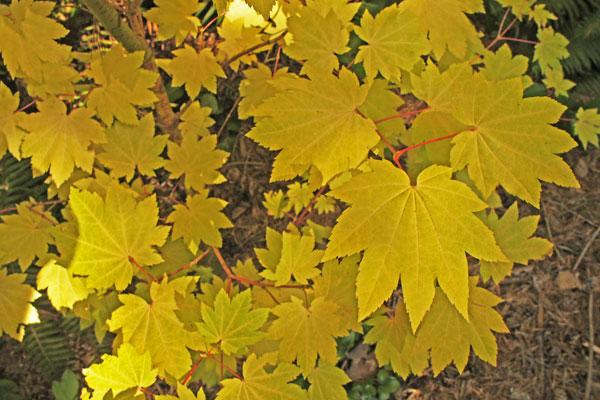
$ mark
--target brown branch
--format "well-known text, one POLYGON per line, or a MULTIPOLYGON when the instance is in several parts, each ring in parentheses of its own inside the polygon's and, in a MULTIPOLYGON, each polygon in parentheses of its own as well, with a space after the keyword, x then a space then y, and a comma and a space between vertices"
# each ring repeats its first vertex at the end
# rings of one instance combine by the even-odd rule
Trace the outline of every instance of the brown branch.
MULTIPOLYGON (((158 67, 155 60, 153 52, 144 37, 145 31, 141 22, 141 13, 138 2, 128 9, 128 16, 134 29, 122 19, 117 11, 109 4, 107 0, 82 0, 82 2, 93 15, 116 40, 129 52, 143 51, 145 55, 144 60, 144 67, 149 70, 158 73, 158 67)), ((181 135, 177 128, 178 118, 171 108, 166 91, 164 83, 159 74, 153 90, 158 99, 155 105, 157 124, 164 132, 168 133, 171 139, 176 142, 181 142, 181 135)))
POLYGON ((210 253, 210 250, 207 250, 189 262, 183 265, 176 270, 168 274, 169 278, 170 277, 177 275, 178 273, 188 269, 196 265, 197 264, 210 253))
POLYGON ((275 43, 284 37, 288 32, 286 28, 282 33, 267 40, 263 42, 257 44, 253 46, 238 53, 224 61, 221 65, 225 67, 244 56, 264 47, 266 47, 275 43))

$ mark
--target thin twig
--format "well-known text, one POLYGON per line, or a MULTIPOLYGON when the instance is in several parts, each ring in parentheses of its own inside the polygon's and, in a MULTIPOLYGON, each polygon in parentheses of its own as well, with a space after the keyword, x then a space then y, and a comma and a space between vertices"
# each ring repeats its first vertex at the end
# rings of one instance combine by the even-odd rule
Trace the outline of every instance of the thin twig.
POLYGON ((189 262, 183 265, 176 270, 168 274, 169 278, 175 275, 196 265, 197 264, 210 253, 210 249, 208 249, 189 262))
POLYGON ((600 225, 594 232, 590 238, 587 242, 580 254, 573 267, 573 271, 577 271, 585 256, 588 251, 600 232, 600 225))
POLYGON ((274 44, 286 35, 288 31, 286 29, 280 34, 269 39, 265 41, 255 45, 236 54, 223 62, 221 65, 225 67, 244 56, 249 54, 264 47, 274 44))
POLYGON ((241 96, 239 95, 238 95, 232 106, 225 119, 221 125, 217 133, 217 137, 221 137, 220 136, 225 129, 227 124, 231 118, 238 105, 241 100, 241 96))
MULTIPOLYGON (((545 206, 543 201, 541 201, 541 206, 542 212, 544 216, 544 221, 550 242, 554 243, 554 240, 548 213, 546 211, 545 206)), ((558 246, 554 246, 557 255, 560 260, 564 263, 564 260, 558 246)))
POLYGON ((155 276, 153 275, 139 264, 135 259, 134 257, 130 256, 128 256, 128 258, 129 262, 135 266, 150 279, 150 281, 156 282, 157 280, 155 276))
POLYGON ((594 298, 593 294, 594 290, 591 284, 588 284, 589 295, 588 298, 588 329, 589 339, 588 360, 587 375, 585 391, 584 396, 584 400, 589 400, 591 396, 592 387, 594 374, 594 334, 595 336, 594 327, 594 298))

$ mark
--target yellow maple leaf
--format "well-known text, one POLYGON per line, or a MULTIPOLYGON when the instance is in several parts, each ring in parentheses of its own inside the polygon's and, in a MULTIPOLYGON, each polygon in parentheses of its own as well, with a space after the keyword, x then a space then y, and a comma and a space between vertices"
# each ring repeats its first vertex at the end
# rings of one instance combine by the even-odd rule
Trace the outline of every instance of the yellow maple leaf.
POLYGON ((424 170, 417 179, 416 185, 412 185, 407 174, 386 161, 370 161, 372 171, 358 175, 345 185, 333 191, 331 195, 351 205, 344 211, 332 233, 324 260, 356 253, 365 250, 357 278, 357 295, 359 307, 359 320, 363 319, 377 309, 395 291, 401 275, 403 293, 414 332, 432 303, 435 292, 434 281, 438 282, 451 301, 463 315, 467 315, 468 293, 468 268, 466 252, 480 259, 495 261, 506 259, 496 244, 492 233, 473 213, 484 209, 488 206, 463 183, 451 179, 452 170, 448 167, 432 166, 424 170))
POLYGON ((142 174, 148 176, 154 176, 154 170, 162 167, 165 161, 160 155, 167 143, 168 136, 164 135, 154 136, 155 128, 153 114, 148 114, 140 120, 139 125, 127 125, 118 121, 111 127, 106 130, 106 143, 102 147, 102 151, 97 155, 98 160, 111 169, 111 174, 116 177, 125 177, 128 181, 132 179, 136 168, 142 174))
POLYGON ((306 393, 297 385, 291 383, 300 373, 299 368, 291 364, 285 363, 278 363, 271 372, 267 372, 264 367, 268 364, 274 364, 268 355, 258 358, 255 354, 251 354, 244 363, 243 368, 243 380, 231 378, 221 381, 223 388, 218 392, 216 400, 263 400, 267 399, 278 400, 306 400, 306 393))
POLYGON ((276 3, 276 0, 246 0, 246 3, 256 10, 256 11, 266 19, 268 19, 272 10, 276 3))
POLYGON ((340 262, 336 260, 329 261, 324 263, 321 275, 313 279, 313 294, 315 298, 322 297, 327 301, 334 303, 339 307, 340 326, 344 329, 362 332, 362 327, 358 319, 358 305, 356 295, 356 279, 358 272, 358 262, 359 260, 357 256, 343 258, 340 262))
POLYGON ((75 277, 64 267, 58 264, 56 260, 51 259, 46 263, 39 272, 37 278, 37 286, 39 290, 47 289, 47 295, 52 305, 59 311, 62 307, 73 309, 73 304, 86 298, 89 292, 85 285, 84 279, 75 277))
POLYGON ((16 112, 19 106, 19 93, 12 94, 9 88, 0 82, 0 154, 4 154, 7 150, 18 159, 20 158, 20 148, 22 139, 25 133, 19 126, 23 114, 16 112))
POLYGON ((351 381, 344 371, 332 364, 320 362, 318 367, 309 374, 308 373, 307 379, 311 384, 308 390, 308 396, 309 400, 347 400, 348 396, 343 386, 351 381))
POLYGON ((130 192, 117 187, 109 187, 104 199, 97 194, 72 188, 70 196, 70 205, 79 227, 79 234, 74 254, 69 268, 73 273, 87 276, 87 287, 102 289, 113 286, 122 291, 131 281, 136 268, 129 262, 131 257, 141 266, 159 264, 163 260, 153 247, 163 245, 170 228, 156 226, 158 219, 158 210, 155 197, 149 197, 139 202, 134 199, 130 192))
POLYGON ((194 15, 202 10, 204 4, 196 0, 156 0, 154 7, 144 13, 145 17, 158 25, 158 40, 165 40, 176 37, 176 44, 181 44, 189 34, 196 31, 201 22, 194 15))
POLYGON ((186 188, 192 188, 198 191, 204 190, 206 185, 221 183, 224 179, 217 169, 223 165, 228 157, 228 153, 222 150, 216 149, 217 139, 217 135, 207 135, 198 140, 197 135, 190 135, 184 137, 181 144, 176 144, 169 141, 168 148, 169 160, 167 160, 165 167, 172 175, 173 178, 178 178, 184 175, 184 183, 186 188))
POLYGON ((213 307, 202 307, 202 322, 198 324, 199 331, 208 344, 217 344, 221 350, 227 355, 245 352, 249 346, 258 342, 264 337, 264 333, 260 330, 268 318, 269 310, 262 308, 252 308, 251 290, 247 290, 235 295, 230 299, 225 290, 221 289, 217 295, 213 307))
POLYGON ((574 126, 574 131, 581 141, 584 149, 590 143, 598 147, 599 143, 598 136, 600 133, 600 114, 598 109, 587 109, 579 108, 576 114, 576 120, 574 126))
POLYGON ((414 345, 416 337, 412 332, 406 308, 403 302, 400 300, 393 311, 393 316, 389 317, 381 312, 365 322, 372 327, 368 332, 364 339, 364 343, 371 344, 375 344, 375 354, 379 365, 391 364, 392 370, 405 379, 410 373, 419 374, 428 366, 428 352, 421 349, 416 349, 414 345))
POLYGON ((476 28, 470 21, 465 13, 484 12, 483 0, 405 0, 399 6, 400 10, 409 10, 417 16, 423 31, 427 33, 435 56, 439 59, 447 50, 460 59, 465 57, 470 46, 481 45, 476 28))
POLYGON ((373 122, 361 116, 355 111, 365 100, 369 88, 360 85, 355 75, 344 68, 337 77, 329 74, 320 74, 311 80, 303 79, 281 81, 277 82, 278 93, 264 101, 255 109, 256 126, 246 135, 272 150, 281 150, 274 162, 271 181, 293 178, 302 173, 311 165, 316 166, 323 175, 323 180, 327 181, 339 173, 355 167, 364 160, 370 148, 377 144, 379 139, 373 122))
POLYGON ((47 254, 48 249, 48 245, 54 242, 51 231, 53 226, 58 223, 49 213, 45 212, 42 205, 37 205, 26 202, 21 202, 16 207, 17 215, 6 215, 2 217, 2 222, 0 225, 0 237, 2 237, 2 241, 0 241, 0 263, 5 264, 13 261, 18 260, 21 270, 24 271, 30 266, 35 257, 41 257, 47 254))
POLYGON ((423 350, 431 349, 431 362, 435 376, 439 374, 450 362, 454 362, 459 372, 463 371, 468 361, 471 346, 478 357, 492 365, 496 366, 497 346, 493 332, 504 333, 509 332, 500 315, 492 308, 503 300, 485 289, 477 287, 477 277, 470 278, 469 289, 469 296, 468 319, 458 312, 440 288, 436 289, 435 299, 429 311, 425 317, 417 333, 415 348, 423 350))
POLYGON ((193 99, 198 96, 202 87, 215 94, 217 90, 217 77, 223 78, 227 77, 216 59, 210 48, 204 48, 198 52, 191 46, 184 45, 184 47, 173 51, 174 58, 169 60, 159 60, 159 64, 166 72, 172 76, 172 86, 180 86, 184 85, 189 97, 193 99))
POLYGON ((552 243, 545 239, 538 237, 532 237, 537 229, 539 220, 539 216, 529 216, 519 219, 519 214, 517 202, 514 202, 500 219, 492 210, 483 220, 489 228, 493 231, 499 246, 510 261, 498 262, 482 261, 480 271, 481 275, 486 282, 491 276, 497 284, 512 271, 513 263, 518 263, 526 265, 531 260, 540 260, 552 252, 552 243))
POLYGON ((553 99, 546 97, 523 98, 523 81, 518 78, 495 82, 489 82, 479 75, 475 75, 469 82, 469 90, 456 93, 452 114, 456 119, 473 128, 459 134, 452 139, 451 164, 457 171, 467 166, 470 177, 485 198, 499 185, 503 186, 506 190, 535 206, 539 206, 541 187, 540 181, 545 181, 568 187, 579 187, 577 180, 570 168, 557 154, 564 153, 577 145, 568 133, 551 125, 557 122, 566 108, 553 99))
POLYGON ((285 362, 292 362, 296 360, 303 373, 308 374, 313 370, 318 356, 321 361, 334 364, 337 360, 336 345, 334 337, 346 335, 346 331, 340 327, 339 318, 337 314, 339 307, 334 303, 327 301, 322 297, 315 298, 308 309, 304 306, 303 301, 296 297, 292 297, 290 302, 282 303, 273 308, 272 313, 278 318, 270 325, 268 333, 268 338, 279 341, 278 351, 278 360, 285 362))
POLYGON ((218 28, 218 35, 224 40, 219 45, 219 61, 226 61, 232 69, 237 70, 242 62, 248 64, 253 62, 257 59, 255 53, 244 54, 244 55, 231 62, 229 60, 244 52, 248 49, 261 44, 263 41, 261 28, 253 26, 245 26, 243 18, 232 19, 227 16, 218 28))
POLYGON ((293 35, 293 42, 283 48, 286 54, 295 59, 305 61, 301 72, 313 77, 329 73, 338 68, 339 64, 336 54, 341 54, 350 50, 347 46, 349 38, 349 33, 333 11, 329 12, 326 16, 322 16, 318 11, 309 7, 304 7, 298 14, 288 18, 288 32, 293 35))
POLYGON ((203 348, 203 342, 184 328, 183 324, 178 318, 175 312, 178 308, 175 298, 175 293, 178 287, 178 281, 183 281, 185 288, 188 282, 183 278, 179 278, 171 282, 164 278, 160 283, 152 282, 150 286, 150 302, 139 296, 131 294, 125 294, 119 295, 119 301, 123 304, 113 312, 108 322, 109 329, 113 332, 121 331, 123 337, 123 341, 130 344, 138 351, 148 351, 152 361, 152 365, 157 368, 159 375, 169 374, 178 379, 188 371, 192 364, 191 356, 187 347, 198 349, 203 348))
POLYGON ((154 399, 159 400, 205 400, 206 398, 203 388, 201 387, 195 396, 192 391, 184 385, 178 382, 177 385, 177 396, 169 395, 158 395, 154 396, 154 399))
POLYGON ((102 362, 98 364, 94 364, 90 367, 83 370, 83 374, 88 385, 93 391, 92 400, 102 400, 107 393, 111 392, 114 397, 123 392, 131 388, 135 388, 140 389, 152 385, 158 372, 152 368, 150 354, 147 352, 137 352, 131 344, 125 343, 118 348, 117 356, 106 354, 102 356, 102 362))
POLYGON ((190 251, 196 253, 201 242, 203 242, 210 246, 218 247, 222 247, 222 237, 219 229, 234 227, 232 223, 221 211, 227 204, 224 200, 217 198, 208 198, 208 191, 204 190, 196 195, 188 197, 186 204, 181 204, 175 205, 174 210, 168 217, 168 222, 173 223, 173 228, 172 239, 183 238, 190 251))
POLYGON ((158 73, 143 69, 144 55, 143 51, 128 53, 119 45, 115 45, 110 50, 91 62, 89 73, 99 87, 95 87, 88 96, 88 106, 95 110, 101 120, 108 125, 112 124, 114 118, 128 124, 137 124, 138 120, 135 106, 151 106, 157 99, 152 89, 158 77, 158 73))
POLYGON ((23 77, 41 80, 44 69, 53 64, 67 64, 70 51, 69 46, 57 44, 56 40, 65 36, 69 31, 55 20, 48 17, 56 6, 56 2, 46 1, 20 0, 12 2, 8 5, 0 5, 0 52, 7 68, 13 77, 23 77))
POLYGON ((553 28, 547 27, 548 28, 538 29, 537 36, 539 43, 535 45, 535 49, 533 57, 533 61, 538 61, 543 74, 546 74, 548 69, 558 70, 562 68, 561 61, 569 56, 569 52, 567 48, 569 41, 565 36, 560 33, 555 32, 553 28))
POLYGON ((426 36, 421 29, 417 16, 408 11, 402 11, 398 6, 391 6, 385 8, 374 17, 368 12, 364 13, 359 27, 355 28, 356 34, 368 43, 359 48, 355 61, 363 63, 367 76, 373 80, 379 71, 387 79, 400 80, 401 69, 410 71, 422 55, 429 53, 430 46, 426 36))
POLYGON ((69 178, 76 166, 87 172, 91 172, 95 155, 94 151, 89 147, 95 143, 102 143, 106 140, 102 126, 93 118, 93 113, 90 109, 84 108, 75 109, 68 114, 65 104, 56 98, 50 98, 38 104, 39 113, 26 114, 19 125, 28 132, 24 138, 22 146, 22 156, 31 158, 32 166, 42 173, 48 171, 54 183, 59 186, 69 178))
POLYGON ((208 107, 204 107, 198 102, 193 102, 190 107, 181 114, 181 122, 178 127, 184 137, 196 135, 201 137, 209 135, 210 133, 209 129, 215 122, 210 116, 212 109, 208 107))
POLYGON ((274 281, 276 286, 284 285, 290 282, 292 274, 296 281, 302 284, 307 284, 308 280, 320 274, 317 268, 323 253, 321 250, 314 250, 315 240, 313 236, 305 236, 284 232, 282 236, 282 248, 280 258, 274 272, 267 269, 260 274, 264 277, 274 281))
POLYGON ((0 334, 4 333, 21 342, 25 333, 24 325, 37 323, 40 322, 37 310, 31 303, 41 296, 33 287, 23 283, 26 278, 26 274, 12 274, 8 275, 6 269, 0 269, 0 315, 3 315, 0 319, 0 334))
POLYGON ((240 92, 241 100, 238 106, 238 114, 240 118, 246 119, 252 116, 257 106, 265 100, 278 92, 272 83, 280 79, 294 79, 294 75, 288 72, 287 68, 280 68, 273 74, 270 68, 264 64, 260 63, 254 68, 248 69, 244 71, 245 78, 240 84, 240 92))

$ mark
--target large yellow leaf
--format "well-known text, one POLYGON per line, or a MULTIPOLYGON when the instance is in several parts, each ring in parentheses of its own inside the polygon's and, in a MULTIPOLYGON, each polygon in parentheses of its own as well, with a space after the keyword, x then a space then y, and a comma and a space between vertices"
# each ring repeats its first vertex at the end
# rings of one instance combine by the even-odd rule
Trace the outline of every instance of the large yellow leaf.
POLYGON ((105 199, 94 193, 73 188, 70 195, 70 205, 79 227, 79 235, 74 255, 69 268, 73 273, 88 276, 87 287, 102 289, 114 286, 119 290, 125 289, 132 279, 135 268, 128 259, 132 257, 139 264, 143 266, 158 264, 163 260, 153 247, 162 245, 165 241, 169 228, 156 226, 158 219, 158 211, 155 198, 150 196, 138 203, 127 190, 112 186, 107 191, 105 199))
POLYGON ((486 205, 465 184, 451 179, 452 170, 448 167, 436 166, 429 167, 420 174, 415 185, 411 185, 407 174, 386 161, 371 161, 372 172, 360 174, 341 187, 334 190, 331 195, 350 204, 350 208, 344 211, 333 231, 324 259, 349 255, 365 250, 357 278, 357 295, 359 307, 359 319, 363 319, 377 309, 395 291, 401 275, 403 293, 414 332, 433 301, 436 280, 462 315, 467 315, 468 293, 468 266, 465 252, 478 258, 494 261, 506 259, 496 244, 492 232, 472 213, 485 209, 486 205))
POLYGON ((153 3, 157 6, 152 8, 145 13, 146 18, 157 24, 159 28, 158 35, 158 40, 166 40, 175 37, 178 45, 191 33, 195 33, 201 22, 193 15, 202 10, 205 5, 197 0, 157 0, 153 3))
POLYGON ((360 85, 355 75, 344 68, 337 77, 329 74, 320 74, 312 80, 303 79, 279 81, 273 83, 279 92, 266 100, 256 108, 254 115, 257 119, 256 126, 247 136, 272 150, 281 150, 274 163, 271 180, 287 179, 302 173, 312 164, 322 172, 324 182, 339 173, 355 167, 366 157, 368 152, 379 140, 373 122, 360 116, 355 110, 366 100, 368 88, 360 85))
POLYGON ((35 257, 42 257, 48 252, 48 245, 54 241, 51 232, 52 228, 57 222, 49 213, 45 212, 43 205, 35 205, 28 202, 24 202, 16 205, 17 215, 3 215, 0 227, 0 263, 5 264, 17 260, 23 272, 30 266, 35 257))
POLYGON ((150 300, 149 304, 144 298, 131 294, 119 295, 119 300, 123 305, 114 311, 108 321, 109 329, 113 332, 121 331, 124 343, 129 343, 138 351, 149 351, 153 366, 157 368, 159 375, 169 374, 178 379, 188 371, 192 363, 190 354, 186 346, 197 348, 203 347, 201 341, 191 344, 191 332, 185 330, 183 324, 177 317, 175 312, 178 308, 175 299, 175 292, 177 288, 177 282, 181 280, 186 283, 185 278, 179 278, 172 282, 168 282, 166 278, 159 283, 153 282, 150 287, 150 300))
POLYGON ((293 381, 300 373, 299 368, 291 364, 283 363, 278 363, 274 370, 268 372, 264 369, 269 364, 274 364, 270 361, 268 356, 263 356, 259 358, 255 354, 251 354, 244 363, 243 368, 243 380, 232 378, 221 381, 223 388, 218 392, 216 400, 306 400, 306 393, 297 385, 288 382, 293 381))
POLYGON ((76 166, 87 172, 91 172, 95 153, 90 147, 93 143, 102 143, 105 139, 104 131, 101 125, 93 119, 93 112, 86 108, 78 108, 67 114, 66 105, 54 97, 38 104, 39 112, 30 114, 23 117, 20 126, 28 132, 23 141, 22 148, 23 157, 31 157, 32 166, 41 172, 49 171, 53 181, 58 186, 65 182, 71 175, 76 166))
POLYGON ((252 309, 252 299, 250 290, 246 290, 230 298, 222 288, 216 298, 213 307, 202 307, 202 321, 198 326, 200 334, 204 337, 207 343, 212 344, 217 343, 220 349, 227 355, 246 351, 248 346, 256 343, 264 337, 264 333, 260 331, 267 319, 269 312, 266 308, 252 309))
POLYGON ((346 331, 340 327, 340 322, 337 313, 339 309, 337 305, 320 297, 313 300, 308 310, 299 298, 293 297, 290 302, 283 303, 275 307, 272 312, 277 318, 269 328, 269 339, 279 340, 278 357, 280 361, 289 362, 296 360, 303 373, 308 374, 313 370, 318 356, 322 362, 334 363, 337 361, 336 344, 334 337, 345 335, 346 331))
POLYGON ((469 295, 468 320, 455 309, 441 289, 436 289, 435 299, 418 332, 415 347, 420 350, 431 349, 431 361, 434 373, 439 374, 450 362, 454 362, 458 370, 462 372, 467 363, 471 346, 477 356, 492 365, 496 366, 497 345, 493 332, 507 333, 508 329, 504 323, 501 316, 492 308, 503 300, 485 289, 477 287, 477 278, 470 278, 469 295))
POLYGON ((357 62, 363 62, 367 76, 373 80, 379 71, 387 79, 400 80, 400 70, 411 70, 423 54, 427 54, 431 50, 426 35, 420 27, 418 16, 408 11, 402 11, 396 6, 391 6, 384 9, 374 17, 370 13, 365 11, 361 20, 360 26, 355 28, 356 32, 368 45, 361 46, 355 60, 357 62))
POLYGON ((539 206, 541 187, 540 180, 570 187, 580 187, 570 167, 557 154, 564 153, 577 145, 568 133, 551 125, 557 122, 566 108, 556 101, 548 97, 523 98, 523 84, 520 78, 510 79, 497 82, 489 82, 480 75, 475 75, 468 83, 468 89, 455 94, 455 102, 451 112, 456 119, 473 128, 461 133, 452 140, 451 162, 456 171, 468 167, 469 175, 485 198, 499 185, 502 185, 507 191, 535 206, 539 206))
POLYGON ((88 385, 93 391, 92 400, 102 400, 109 391, 116 397, 120 393, 132 388, 140 389, 151 385, 155 380, 157 371, 152 369, 150 356, 148 352, 138 352, 130 344, 125 343, 118 350, 117 356, 110 355, 106 354, 102 356, 102 362, 98 364, 94 364, 90 367, 82 370, 88 385))
POLYGON ((148 114, 140 120, 139 125, 127 125, 118 121, 110 128, 106 130, 106 144, 102 146, 103 151, 96 157, 111 170, 111 174, 115 177, 124 177, 128 180, 132 179, 136 168, 143 175, 154 176, 154 170, 162 167, 165 161, 160 155, 167 143, 168 136, 164 135, 155 136, 155 126, 152 114, 148 114))
POLYGON ((25 274, 15 274, 7 275, 6 269, 0 269, 0 334, 5 333, 19 341, 22 340, 25 332, 24 325, 36 323, 40 322, 37 310, 31 303, 41 295, 32 287, 24 283, 26 276, 25 274))

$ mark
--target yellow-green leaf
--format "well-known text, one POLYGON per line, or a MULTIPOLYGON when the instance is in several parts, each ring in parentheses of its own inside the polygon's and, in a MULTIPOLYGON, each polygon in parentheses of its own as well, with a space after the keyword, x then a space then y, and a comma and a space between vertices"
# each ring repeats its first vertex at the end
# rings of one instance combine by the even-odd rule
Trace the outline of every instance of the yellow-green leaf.
POLYGON ((365 250, 357 278, 357 293, 360 321, 378 308, 395 290, 401 275, 403 293, 414 332, 432 303, 435 292, 434 283, 436 279, 452 302, 463 315, 467 315, 468 293, 468 268, 466 252, 477 258, 495 261, 506 259, 496 244, 492 233, 473 213, 488 207, 466 185, 451 178, 451 168, 439 166, 429 167, 420 174, 413 186, 406 173, 386 161, 373 161, 369 164, 373 171, 358 175, 345 185, 333 191, 331 195, 351 205, 343 213, 333 231, 324 260, 356 253, 365 250))
POLYGON ((198 191, 203 191, 206 185, 221 183, 224 179, 221 174, 217 171, 225 162, 229 154, 222 150, 216 149, 217 139, 217 135, 208 135, 203 137, 198 140, 197 135, 189 135, 184 137, 181 144, 169 143, 168 148, 169 159, 166 163, 166 169, 172 174, 172 178, 177 178, 184 176, 185 187, 191 189, 198 191))
POLYGON ((78 108, 67 114, 66 105, 54 97, 38 104, 39 112, 30 114, 23 117, 20 126, 28 132, 23 140, 22 153, 24 157, 31 157, 32 166, 42 173, 48 171, 54 183, 59 186, 69 178, 76 166, 87 172, 91 172, 95 155, 94 151, 89 147, 95 143, 102 143, 105 139, 104 131, 101 125, 92 118, 93 112, 86 108, 78 108))
POLYGON ((155 0, 155 6, 149 10, 144 14, 146 18, 158 25, 158 40, 166 40, 175 37, 177 44, 181 43, 190 33, 195 32, 201 22, 193 15, 202 10, 205 4, 197 0, 155 0))
POLYGON ((597 109, 586 109, 580 108, 577 112, 574 127, 575 134, 578 136, 581 141, 584 148, 584 150, 589 142, 597 147, 599 144, 598 135, 600 135, 600 114, 597 109))
POLYGON ((203 242, 210 246, 218 247, 222 247, 222 237, 219 229, 234 227, 230 220, 221 212, 227 203, 223 200, 216 198, 208 198, 208 191, 205 190, 196 195, 188 197, 186 204, 181 204, 175 205, 174 210, 168 217, 168 222, 173 223, 173 231, 172 235, 173 239, 183 238, 190 250, 194 253, 198 250, 199 245, 203 242))
POLYGON ((267 269, 260 274, 266 278, 275 281, 276 286, 288 284, 293 276, 297 282, 304 284, 308 283, 307 279, 313 278, 319 274, 317 267, 324 251, 314 250, 315 242, 314 236, 305 236, 284 232, 282 236, 282 245, 281 256, 274 272, 267 269))
POLYGON ((19 106, 19 93, 12 94, 9 88, 0 82, 0 154, 4 154, 7 149, 15 158, 20 158, 20 145, 25 132, 18 126, 22 118, 23 114, 16 112, 19 106))
POLYGON ((259 358, 255 354, 251 354, 244 363, 243 368, 243 380, 231 378, 221 381, 223 388, 218 392, 216 400, 307 400, 306 393, 297 385, 291 383, 300 373, 299 368, 291 364, 283 363, 278 363, 275 368, 271 372, 267 372, 264 367, 268 364, 275 364, 269 360, 269 356, 263 356, 259 358))
POLYGON ((279 340, 278 353, 279 360, 285 362, 292 362, 296 360, 303 373, 308 374, 313 370, 318 356, 321 361, 334 364, 337 360, 336 345, 334 337, 345 335, 346 331, 340 328, 338 313, 339 307, 335 304, 326 300, 322 297, 315 298, 308 309, 304 306, 303 301, 296 297, 292 297, 291 301, 277 305, 272 311, 277 318, 268 329, 269 339, 279 340))
POLYGON ((308 390, 308 396, 309 400, 345 400, 349 398, 343 385, 351 381, 350 379, 343 370, 332 364, 320 362, 318 367, 310 373, 307 377, 311 385, 308 390))
POLYGON ((37 278, 37 286, 39 290, 47 289, 47 294, 51 304, 59 311, 62 307, 72 309, 75 302, 85 299, 88 296, 89 292, 85 285, 84 279, 73 276, 66 268, 61 265, 57 264, 56 260, 49 260, 42 268, 39 272, 37 278))
POLYGON ((430 47, 426 36, 420 26, 420 21, 416 15, 408 11, 401 11, 396 5, 385 8, 374 17, 367 10, 363 15, 360 26, 355 28, 356 33, 368 44, 361 46, 355 60, 357 62, 363 62, 367 76, 373 80, 379 71, 387 79, 400 79, 400 70, 410 70, 420 59, 421 55, 429 53, 430 47))
POLYGON ((43 205, 37 205, 27 202, 23 202, 16 206, 17 215, 6 215, 2 217, 2 222, 0 228, 0 264, 5 264, 17 260, 23 272, 30 266, 35 257, 42 257, 47 253, 49 244, 54 242, 51 231, 53 226, 58 222, 49 213, 45 212, 43 205))
POLYGON ((98 159, 111 170, 111 174, 117 178, 124 177, 128 180, 132 179, 136 169, 142 174, 148 176, 154 176, 154 170, 164 166, 165 160, 160 157, 169 137, 165 135, 154 136, 155 128, 153 114, 148 114, 140 120, 139 125, 127 125, 118 121, 110 128, 106 130, 106 137, 107 143, 102 146, 103 151, 98 155, 98 159))
POLYGON ((0 334, 4 333, 21 342, 25 333, 25 329, 24 325, 37 323, 40 322, 37 310, 31 303, 41 296, 34 288, 24 283, 26 276, 25 274, 12 274, 8 275, 6 269, 0 269, 0 315, 3 315, 0 319, 0 334))
POLYGON ((503 300, 485 289, 477 287, 477 278, 470 278, 469 295, 468 320, 456 310, 441 289, 436 289, 436 296, 430 310, 425 317, 418 332, 415 347, 422 350, 431 349, 431 362, 435 376, 439 374, 450 362, 454 362, 459 372, 463 371, 467 363, 471 346, 478 357, 492 365, 496 366, 497 346, 493 332, 507 333, 508 329, 504 323, 501 316, 492 308, 503 300))
POLYGON ((247 351, 247 347, 260 341, 265 335, 260 330, 266 321, 270 312, 265 308, 252 309, 252 299, 250 290, 246 290, 230 298, 222 288, 216 298, 213 307, 202 307, 202 322, 198 324, 199 332, 209 344, 217 344, 226 355, 247 351))
POLYGON ((98 364, 94 364, 83 371, 87 384, 93 391, 92 400, 102 400, 109 391, 115 396, 131 388, 135 388, 140 389, 152 385, 158 372, 152 368, 150 354, 147 352, 137 352, 131 344, 125 343, 118 348, 117 356, 106 354, 102 356, 102 362, 98 364))
POLYGON ((510 261, 498 262, 482 261, 480 272, 485 282, 491 277, 497 284, 512 271, 513 263, 527 264, 530 260, 540 260, 552 252, 552 243, 545 239, 538 237, 532 237, 536 231, 539 220, 539 216, 529 216, 519 219, 519 214, 517 202, 514 202, 500 219, 492 210, 483 220, 487 226, 493 231, 499 246, 510 261))
POLYGON ((217 88, 217 77, 225 78, 226 76, 216 59, 210 48, 204 48, 198 52, 191 46, 184 45, 183 48, 173 51, 175 58, 168 60, 160 60, 159 65, 173 78, 172 83, 173 86, 180 86, 185 85, 185 89, 191 99, 197 97, 202 86, 211 92, 216 94, 217 88))
POLYGON ((130 263, 130 257, 143 266, 158 264, 163 260, 153 247, 164 244, 169 228, 156 226, 158 219, 158 210, 154 196, 137 202, 128 191, 116 187, 108 188, 105 199, 94 193, 72 188, 70 196, 70 205, 79 227, 79 235, 76 248, 69 269, 76 274, 88 276, 87 287, 100 289, 109 288, 114 285, 119 290, 123 290, 131 281, 136 268, 130 263))
POLYGON ((175 292, 178 281, 183 280, 186 284, 185 278, 179 278, 172 282, 168 282, 166 278, 160 282, 153 282, 150 287, 150 303, 141 297, 131 294, 125 294, 119 295, 119 300, 123 305, 114 311, 108 321, 109 329, 113 332, 121 331, 123 338, 123 342, 131 344, 138 352, 148 351, 152 361, 152 366, 157 368, 160 375, 167 373, 176 378, 183 376, 189 369, 192 363, 190 354, 187 347, 202 348, 202 342, 192 343, 191 333, 185 330, 183 324, 177 317, 175 312, 178 308, 175 299, 175 292))
POLYGON ((255 128, 246 135, 272 150, 281 150, 274 163, 271 180, 288 179, 302 173, 311 165, 317 166, 323 176, 323 180, 327 181, 337 174, 357 166, 366 156, 368 152, 379 140, 373 122, 360 116, 355 110, 365 101, 368 88, 360 85, 355 75, 343 68, 338 77, 327 74, 320 74, 311 80, 303 79, 280 81, 273 84, 278 87, 278 92, 258 106, 254 114, 257 120, 255 128))

